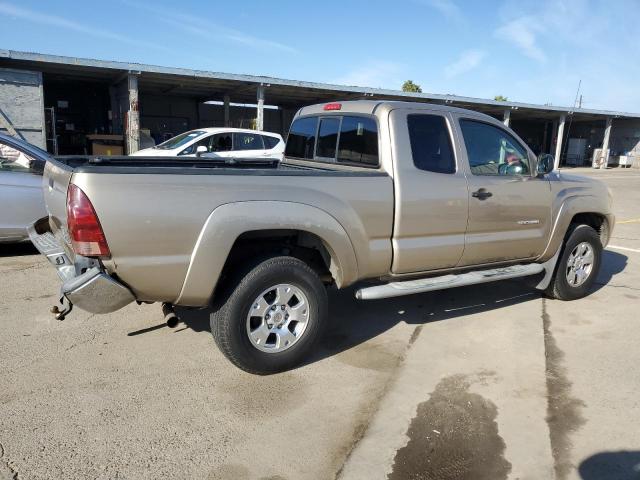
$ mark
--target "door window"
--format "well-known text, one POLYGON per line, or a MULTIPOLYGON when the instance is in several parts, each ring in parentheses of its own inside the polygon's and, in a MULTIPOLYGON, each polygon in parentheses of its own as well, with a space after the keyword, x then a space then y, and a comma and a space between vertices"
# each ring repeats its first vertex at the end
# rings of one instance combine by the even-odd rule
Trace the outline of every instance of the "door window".
POLYGON ((272 149, 278 144, 280 140, 278 138, 270 136, 264 135, 262 137, 265 147, 265 149, 272 149))
POLYGON ((219 133, 221 134, 216 134, 210 137, 210 141, 208 147, 208 152, 223 152, 232 150, 232 135, 229 133, 219 133))
POLYGON ((198 146, 206 146, 208 153, 209 151, 211 136, 210 136, 201 140, 190 145, 179 153, 179 156, 196 154, 198 146))
POLYGON ((241 132, 239 133, 233 133, 233 151, 248 150, 261 150, 265 148, 262 141, 262 136, 258 134, 241 132))
POLYGON ((41 175, 43 172, 45 164, 42 160, 38 160, 8 145, 0 143, 0 172, 12 172, 31 173, 41 175))
POLYGON ((530 167, 526 149, 513 137, 503 129, 483 122, 466 119, 461 119, 460 123, 471 171, 475 175, 530 175, 530 167))
POLYGON ((448 174, 455 173, 456 167, 451 140, 445 119, 444 117, 437 115, 415 114, 410 114, 407 118, 408 128, 414 165, 421 170, 448 174))

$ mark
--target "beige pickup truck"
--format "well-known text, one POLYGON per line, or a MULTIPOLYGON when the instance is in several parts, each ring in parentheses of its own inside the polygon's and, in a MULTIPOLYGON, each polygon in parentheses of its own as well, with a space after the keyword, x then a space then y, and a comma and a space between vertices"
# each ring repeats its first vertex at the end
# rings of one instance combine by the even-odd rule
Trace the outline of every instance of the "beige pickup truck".
POLYGON ((360 300, 379 299, 517 277, 538 275, 538 288, 555 298, 570 300, 585 296, 593 284, 614 223, 609 190, 601 182, 554 171, 551 156, 537 158, 515 133, 490 116, 446 106, 386 101, 348 101, 303 107, 292 122, 283 163, 230 159, 117 157, 101 158, 58 158, 47 163, 44 175, 45 198, 49 214, 30 228, 32 241, 57 269, 62 281, 61 304, 53 310, 62 319, 74 304, 88 312, 109 313, 131 302, 161 302, 168 311, 174 305, 212 308, 211 329, 216 343, 231 362, 249 372, 264 374, 290 369, 302 360, 320 337, 328 314, 326 287, 344 288, 356 284, 355 295, 360 300))

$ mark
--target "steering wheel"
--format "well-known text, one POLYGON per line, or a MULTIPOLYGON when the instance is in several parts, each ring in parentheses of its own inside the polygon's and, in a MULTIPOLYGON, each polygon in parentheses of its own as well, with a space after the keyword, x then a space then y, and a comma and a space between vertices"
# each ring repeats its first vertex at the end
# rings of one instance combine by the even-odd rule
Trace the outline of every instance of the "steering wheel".
POLYGON ((522 162, 518 161, 510 164, 508 163, 504 163, 499 165, 498 172, 501 175, 517 175, 522 173, 523 169, 522 162))

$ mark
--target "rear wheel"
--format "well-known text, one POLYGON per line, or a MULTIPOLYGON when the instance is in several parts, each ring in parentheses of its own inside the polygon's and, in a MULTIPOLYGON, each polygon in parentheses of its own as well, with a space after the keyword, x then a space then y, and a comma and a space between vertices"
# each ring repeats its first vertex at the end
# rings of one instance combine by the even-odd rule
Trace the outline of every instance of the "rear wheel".
POLYGON ((563 300, 571 300, 581 298, 588 294, 595 280, 601 264, 602 246, 599 236, 593 228, 587 225, 578 225, 572 231, 567 239, 557 265, 554 277, 546 292, 551 297, 563 300))
POLYGON ((217 345, 225 356, 236 366, 250 373, 267 374, 288 370, 299 364, 309 353, 321 335, 327 317, 327 296, 325 288, 314 271, 297 258, 283 256, 267 259, 246 270, 244 275, 229 284, 228 293, 223 295, 211 317, 211 330, 217 345))

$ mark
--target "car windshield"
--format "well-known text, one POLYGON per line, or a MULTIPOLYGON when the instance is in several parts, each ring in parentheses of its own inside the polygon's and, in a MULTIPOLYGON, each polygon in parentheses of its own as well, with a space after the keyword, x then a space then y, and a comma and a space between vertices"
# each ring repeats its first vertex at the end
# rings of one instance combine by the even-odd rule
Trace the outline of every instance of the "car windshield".
POLYGON ((162 143, 155 147, 156 149, 169 150, 179 148, 185 145, 195 139, 198 138, 206 133, 205 131, 200 131, 196 130, 183 133, 172 138, 162 143))

